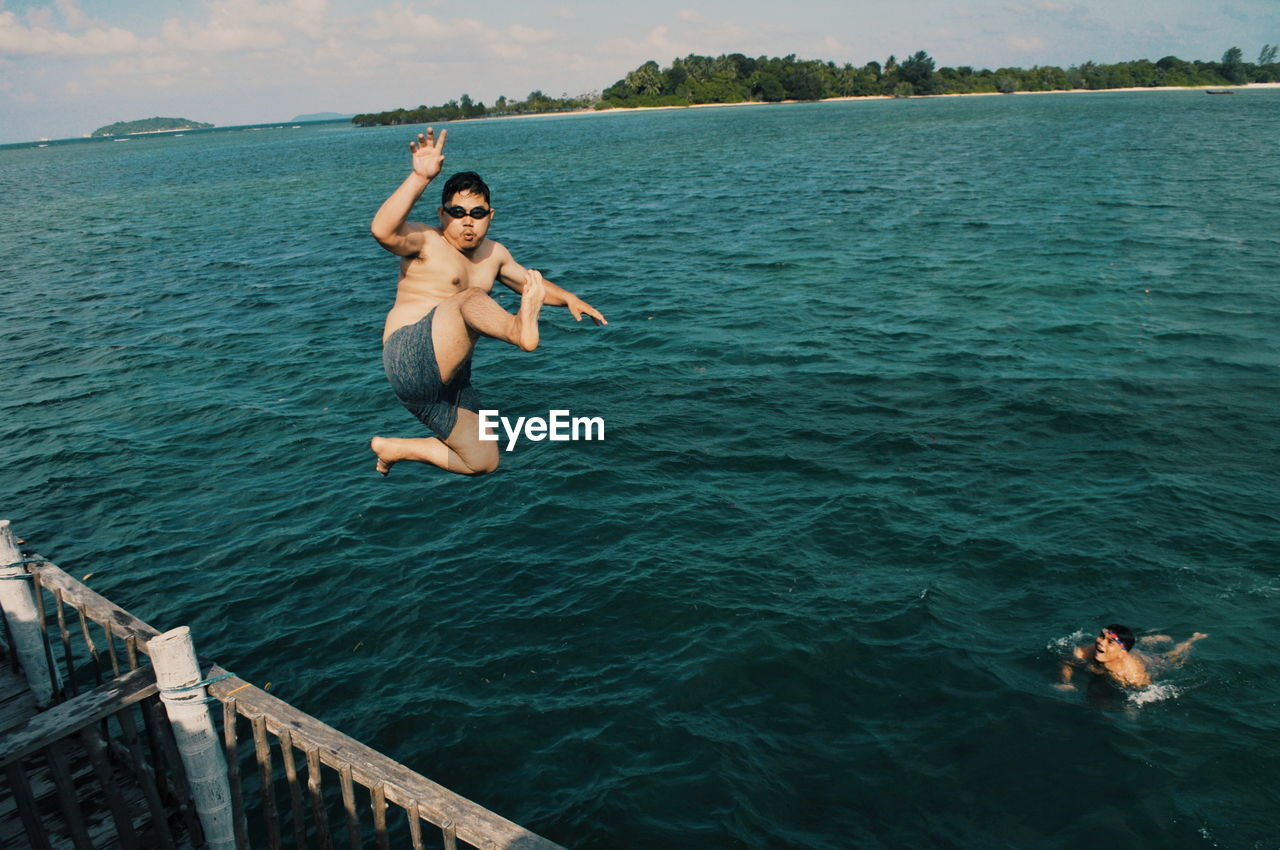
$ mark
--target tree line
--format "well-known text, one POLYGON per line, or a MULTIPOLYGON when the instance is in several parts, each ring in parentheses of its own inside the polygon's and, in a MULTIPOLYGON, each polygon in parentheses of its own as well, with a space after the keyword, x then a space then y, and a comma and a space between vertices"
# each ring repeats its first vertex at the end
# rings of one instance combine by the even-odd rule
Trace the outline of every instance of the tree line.
POLYGON ((480 101, 473 101, 467 93, 438 106, 421 105, 410 109, 403 108, 379 113, 357 114, 351 121, 359 126, 376 126, 433 123, 454 120, 509 115, 549 113, 590 109, 597 106, 600 99, 597 93, 586 94, 575 97, 563 95, 559 98, 549 96, 538 90, 534 90, 523 101, 511 100, 504 96, 499 96, 491 107, 480 101))
POLYGON ((923 49, 900 61, 891 54, 883 64, 873 60, 861 66, 818 60, 799 60, 796 56, 751 58, 737 53, 714 57, 695 55, 675 59, 666 69, 651 59, 599 93, 553 98, 535 90, 522 102, 501 97, 491 106, 472 101, 468 94, 439 106, 357 115, 351 120, 358 125, 419 124, 467 118, 573 110, 793 100, 807 101, 833 97, 1005 93, 1079 89, 1092 90, 1159 86, 1192 87, 1237 85, 1253 82, 1280 82, 1279 46, 1264 44, 1256 62, 1246 62, 1239 46, 1228 49, 1220 61, 1187 61, 1170 55, 1154 62, 1145 59, 1109 64, 1088 61, 1064 69, 1056 66, 1006 67, 993 70, 965 66, 940 68, 923 49))

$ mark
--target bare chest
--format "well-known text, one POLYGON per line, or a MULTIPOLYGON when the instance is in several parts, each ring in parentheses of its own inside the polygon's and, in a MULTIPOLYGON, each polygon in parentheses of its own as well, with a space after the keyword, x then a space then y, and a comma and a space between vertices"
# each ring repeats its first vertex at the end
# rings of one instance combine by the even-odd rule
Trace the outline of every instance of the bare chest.
POLYGON ((496 263, 484 258, 471 259, 455 250, 425 250, 422 255, 405 258, 401 265, 401 286, 424 294, 428 293, 445 296, 451 295, 469 288, 477 288, 490 292, 497 273, 496 263))

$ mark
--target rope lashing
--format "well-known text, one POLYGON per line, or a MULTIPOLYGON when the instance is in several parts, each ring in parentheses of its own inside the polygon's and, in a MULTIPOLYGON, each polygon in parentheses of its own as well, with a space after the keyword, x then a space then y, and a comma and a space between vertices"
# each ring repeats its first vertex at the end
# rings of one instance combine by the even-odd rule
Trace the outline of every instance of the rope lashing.
MULTIPOLYGON (((192 704, 198 702, 190 696, 185 697, 180 695, 204 688, 209 685, 236 676, 231 671, 192 684, 159 689, 161 698, 166 701, 182 704, 192 704)), ((207 704, 221 701, 215 697, 207 696, 202 700, 198 701, 202 703, 207 704)))

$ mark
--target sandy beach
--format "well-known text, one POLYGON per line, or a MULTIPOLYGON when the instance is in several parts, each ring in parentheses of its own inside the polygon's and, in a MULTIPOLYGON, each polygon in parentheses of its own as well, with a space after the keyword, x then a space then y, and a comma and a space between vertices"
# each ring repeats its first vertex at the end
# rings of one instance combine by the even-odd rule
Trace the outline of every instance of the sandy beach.
MULTIPOLYGON (((772 102, 760 101, 746 101, 734 103, 712 103, 675 106, 619 107, 558 112, 495 116, 456 120, 465 121, 498 120, 544 118, 656 111, 738 107, 817 102, 871 101, 896 99, 890 95, 828 97, 817 101, 804 101, 788 100, 772 102)), ((1078 89, 1035 91, 1022 91, 1009 93, 1015 95, 1033 95, 1056 94, 1079 95, 1124 92, 1166 92, 1227 91, 1253 89, 1280 89, 1280 83, 1251 83, 1245 85, 1231 86, 1175 87, 1134 87, 1099 89, 1078 89)), ((1007 96, 999 92, 976 92, 933 95, 913 95, 912 98, 945 98, 1007 96)))

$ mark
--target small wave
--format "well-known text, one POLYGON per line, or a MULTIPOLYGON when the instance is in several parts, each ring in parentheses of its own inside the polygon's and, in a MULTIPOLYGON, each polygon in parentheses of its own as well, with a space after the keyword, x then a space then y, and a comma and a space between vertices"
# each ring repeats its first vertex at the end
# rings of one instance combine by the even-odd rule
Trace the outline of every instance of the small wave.
POLYGON ((1070 634, 1060 637, 1050 641, 1046 646, 1047 650, 1063 653, 1069 652, 1076 646, 1084 642, 1088 639, 1089 635, 1082 630, 1078 630, 1070 634))
POLYGON ((1182 689, 1175 685, 1166 683, 1150 685, 1127 693, 1127 702, 1131 705, 1140 706, 1177 698, 1182 694, 1182 689))

